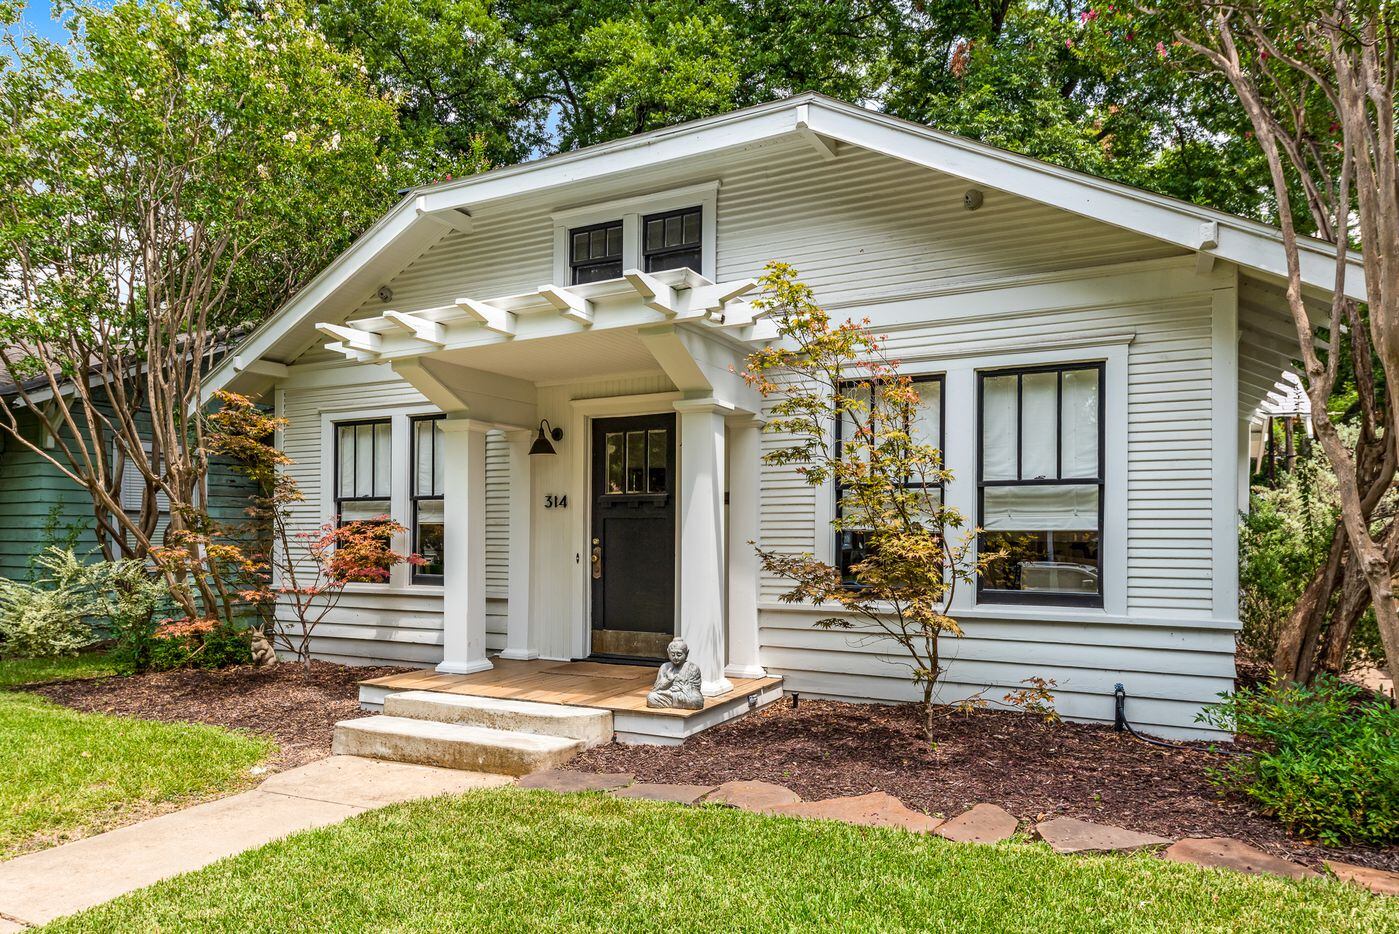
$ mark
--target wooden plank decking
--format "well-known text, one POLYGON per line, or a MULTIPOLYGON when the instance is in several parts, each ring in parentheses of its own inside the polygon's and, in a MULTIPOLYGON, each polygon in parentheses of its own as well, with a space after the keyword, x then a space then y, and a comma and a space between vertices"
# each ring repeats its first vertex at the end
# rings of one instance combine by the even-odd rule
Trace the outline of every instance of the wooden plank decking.
MULTIPOLYGON (((682 718, 698 715, 703 711, 646 708, 645 700, 657 674, 655 667, 587 662, 567 662, 539 660, 524 661, 493 658, 491 670, 465 675, 442 674, 431 670, 398 674, 362 681, 361 685, 388 689, 392 691, 421 690, 599 708, 617 712, 631 712, 682 718)), ((722 704, 780 684, 780 677, 758 679, 734 679, 732 693, 707 699, 709 705, 722 704)))

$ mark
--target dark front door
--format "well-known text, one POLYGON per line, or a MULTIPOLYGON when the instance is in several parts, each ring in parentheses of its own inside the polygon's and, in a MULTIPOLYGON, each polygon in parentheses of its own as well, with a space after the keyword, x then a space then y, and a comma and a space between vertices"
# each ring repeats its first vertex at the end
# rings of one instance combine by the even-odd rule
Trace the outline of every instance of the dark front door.
POLYGON ((596 655, 645 659, 660 659, 674 634, 676 478, 675 418, 674 414, 598 419, 592 423, 592 525, 590 545, 592 608, 591 652, 596 655))

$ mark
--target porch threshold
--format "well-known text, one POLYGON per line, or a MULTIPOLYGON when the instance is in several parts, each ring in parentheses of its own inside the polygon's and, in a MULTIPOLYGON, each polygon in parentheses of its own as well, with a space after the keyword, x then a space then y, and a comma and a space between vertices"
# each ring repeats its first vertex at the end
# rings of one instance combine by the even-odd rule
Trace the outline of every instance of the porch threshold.
POLYGON ((678 745, 687 737, 781 698, 783 678, 779 677, 732 679, 733 691, 709 699, 703 710, 650 709, 644 704, 655 678, 655 668, 593 661, 513 660, 494 656, 492 669, 466 675, 446 674, 429 669, 369 679, 359 683, 360 706, 368 710, 381 711, 386 696, 403 691, 423 691, 520 700, 609 710, 613 715, 615 738, 621 742, 678 745))

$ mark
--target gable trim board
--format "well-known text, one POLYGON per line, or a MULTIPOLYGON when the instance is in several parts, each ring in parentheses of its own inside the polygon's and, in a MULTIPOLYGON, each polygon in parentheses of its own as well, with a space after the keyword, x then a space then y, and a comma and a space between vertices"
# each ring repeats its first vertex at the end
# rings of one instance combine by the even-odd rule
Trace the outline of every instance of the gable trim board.
MULTIPOLYGON (((1061 712, 1076 719, 1110 720, 1112 684, 1126 683, 1133 722, 1164 736, 1217 735, 1193 722, 1196 712, 1233 684, 1233 637, 1238 628, 1236 514, 1242 491, 1240 425, 1286 365, 1287 312, 1272 280, 1282 266, 1275 230, 1022 158, 815 96, 807 95, 414 192, 252 337, 218 379, 276 392, 286 450, 306 494, 297 522, 314 528, 332 494, 323 459, 335 419, 369 411, 403 425, 411 414, 440 411, 486 428, 512 428, 515 445, 542 419, 565 430, 554 457, 521 457, 498 430, 485 435, 485 465, 448 464, 447 502, 470 486, 485 533, 442 584, 354 585, 316 640, 325 658, 478 666, 489 659, 451 659, 467 643, 570 660, 589 650, 589 430, 594 417, 676 411, 681 436, 679 521, 709 527, 703 536, 678 534, 682 585, 681 634, 706 644, 706 684, 722 686, 725 668, 781 673, 801 693, 878 700, 909 699, 908 675, 877 641, 811 629, 821 610, 782 604, 783 582, 758 574, 733 530, 750 527, 763 547, 830 555, 832 493, 807 486, 793 470, 757 462, 783 439, 758 430, 765 406, 736 383, 754 331, 726 332, 718 316, 751 314, 743 302, 670 318, 645 303, 679 309, 694 290, 753 278, 768 259, 793 259, 823 304, 838 314, 869 318, 907 372, 944 375, 944 452, 955 478, 947 499, 976 521, 977 372, 1021 365, 1104 362, 1105 480, 1101 545, 1104 603, 1100 609, 986 603, 965 587, 953 607, 968 636, 943 641, 951 666, 940 697, 951 701, 985 687, 1012 689, 1028 676, 1056 677, 1061 712), (560 222, 608 203, 629 209, 671 191, 712 192, 704 221, 714 232, 714 275, 603 283, 583 294, 597 323, 478 344, 402 337, 446 334, 442 308, 466 294, 533 314, 530 292, 557 269, 560 222), (392 365, 368 350, 361 362, 325 353, 313 338, 316 321, 340 331, 384 333, 392 365), (704 509, 691 513, 686 471, 706 470, 704 509), (988 190, 982 207, 965 214, 959 195, 969 183, 988 190), (400 321, 384 315, 372 295, 389 283, 400 321), (686 547, 708 555, 703 573, 684 563, 686 547), (484 588, 485 609, 460 599, 467 586, 484 588), (437 215, 464 210, 470 222, 438 223, 437 215), (733 464, 734 452, 751 452, 754 464, 733 464)), ((1319 296, 1334 272, 1322 246, 1306 247, 1319 296)), ((406 478, 394 480, 394 509, 403 507, 406 478)))

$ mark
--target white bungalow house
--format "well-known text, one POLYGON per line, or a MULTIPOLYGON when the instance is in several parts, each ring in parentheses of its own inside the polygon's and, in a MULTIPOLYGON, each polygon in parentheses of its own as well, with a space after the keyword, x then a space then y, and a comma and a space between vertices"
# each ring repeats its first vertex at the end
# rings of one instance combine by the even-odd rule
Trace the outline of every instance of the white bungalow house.
MULTIPOLYGON (((315 640, 321 657, 355 663, 404 663, 462 676, 527 660, 656 659, 676 632, 687 639, 717 710, 739 682, 778 676, 787 692, 852 699, 912 700, 909 675, 882 644, 812 627, 825 610, 780 603, 784 582, 762 576, 749 541, 839 559, 845 545, 831 530, 834 494, 762 462, 764 401, 734 372, 775 331, 752 311, 754 279, 771 259, 791 262, 835 315, 869 318, 928 400, 921 428, 956 476, 944 495, 997 543, 1015 536, 1016 558, 957 598, 966 637, 948 640, 944 701, 989 687, 993 699, 1032 675, 1055 679, 1058 710, 1068 718, 1112 722, 1114 684, 1124 684, 1134 725, 1164 736, 1203 736, 1196 713, 1232 684, 1238 615, 1236 520, 1247 493, 1248 419, 1296 355, 1282 288, 1286 262, 1276 229, 1030 159, 810 93, 412 191, 221 364, 208 383, 264 397, 289 421, 281 441, 306 496, 302 522, 389 513, 414 531, 406 546, 431 558, 424 568, 397 567, 390 583, 355 585, 315 640)), ((1335 281, 1334 253, 1311 242, 1301 249, 1303 276, 1320 302, 1335 281)), ((1352 259, 1346 292, 1363 297, 1363 272, 1352 259)))

